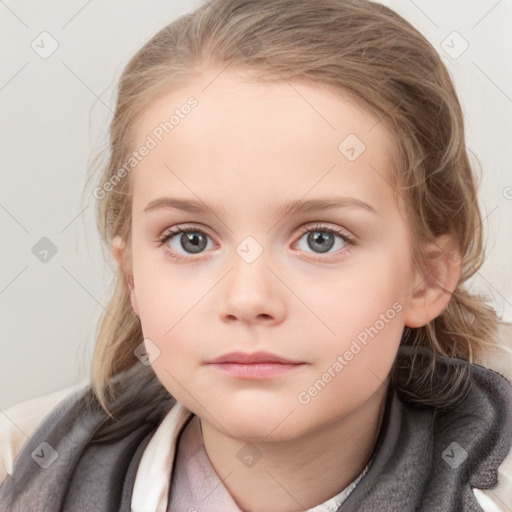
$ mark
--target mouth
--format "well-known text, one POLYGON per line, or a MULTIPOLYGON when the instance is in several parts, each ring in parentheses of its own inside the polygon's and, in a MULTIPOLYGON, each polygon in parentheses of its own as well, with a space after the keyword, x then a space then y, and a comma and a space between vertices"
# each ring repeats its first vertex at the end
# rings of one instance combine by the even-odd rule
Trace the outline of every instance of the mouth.
POLYGON ((220 356, 207 363, 219 371, 233 377, 249 379, 264 379, 279 376, 293 371, 304 366, 307 363, 287 359, 277 355, 266 352, 259 352, 251 354, 239 352, 234 352, 220 356))

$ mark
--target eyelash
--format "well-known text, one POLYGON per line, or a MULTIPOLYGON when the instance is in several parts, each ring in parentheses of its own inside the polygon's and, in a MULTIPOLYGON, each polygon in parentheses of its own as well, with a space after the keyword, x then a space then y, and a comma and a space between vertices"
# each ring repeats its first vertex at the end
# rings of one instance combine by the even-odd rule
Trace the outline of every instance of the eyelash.
MULTIPOLYGON (((316 259, 323 261, 328 261, 339 258, 341 253, 342 255, 347 254, 351 251, 352 247, 356 246, 355 240, 339 230, 325 226, 321 224, 318 224, 314 226, 304 226, 300 231, 298 238, 299 241, 307 232, 320 231, 330 233, 338 236, 348 245, 334 253, 327 253, 327 255, 316 259)), ((188 228, 184 226, 179 225, 171 228, 157 238, 158 247, 162 247, 167 241, 178 235, 191 232, 196 233, 200 233, 211 238, 209 234, 204 230, 199 228, 193 227, 188 228)), ((188 256, 179 256, 167 249, 167 256, 173 260, 180 261, 192 259, 188 256)), ((313 253, 319 255, 322 253, 313 253)))

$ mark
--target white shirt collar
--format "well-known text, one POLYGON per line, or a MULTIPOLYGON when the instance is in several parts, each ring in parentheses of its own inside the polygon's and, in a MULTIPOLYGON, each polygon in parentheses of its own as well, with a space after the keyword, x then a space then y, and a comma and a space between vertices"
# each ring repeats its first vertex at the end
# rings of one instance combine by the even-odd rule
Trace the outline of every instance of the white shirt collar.
MULTIPOLYGON (((175 403, 159 426, 147 446, 143 454, 137 472, 132 497, 132 512, 166 512, 170 487, 171 477, 177 445, 177 440, 182 429, 193 413, 179 402, 175 403)), ((337 510, 369 468, 369 463, 355 480, 338 494, 325 502, 307 511, 308 512, 333 512, 337 510)))

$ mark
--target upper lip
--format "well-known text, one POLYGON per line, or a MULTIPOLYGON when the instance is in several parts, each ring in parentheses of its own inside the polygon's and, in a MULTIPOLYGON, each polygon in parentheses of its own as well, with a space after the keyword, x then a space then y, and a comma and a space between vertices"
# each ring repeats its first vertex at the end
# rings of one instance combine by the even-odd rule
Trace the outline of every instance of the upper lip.
POLYGON ((245 353, 243 352, 231 352, 218 357, 208 363, 234 363, 245 364, 270 363, 293 364, 301 364, 300 362, 287 359, 268 352, 245 353))

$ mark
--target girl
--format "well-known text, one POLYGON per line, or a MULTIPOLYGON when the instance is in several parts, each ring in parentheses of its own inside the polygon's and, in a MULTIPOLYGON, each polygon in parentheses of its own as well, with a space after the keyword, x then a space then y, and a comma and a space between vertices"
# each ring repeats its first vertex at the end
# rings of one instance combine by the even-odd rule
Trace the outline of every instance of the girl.
POLYGON ((112 251, 119 268, 113 295, 99 328, 90 385, 80 388, 56 406, 24 445, 0 490, 1 510, 18 511, 362 511, 454 511, 507 510, 512 481, 506 479, 512 440, 512 386, 505 377, 474 362, 493 347, 497 323, 496 312, 462 285, 482 265, 483 247, 477 195, 465 145, 462 113, 451 79, 434 48, 411 25, 387 7, 363 0, 214 0, 162 29, 132 58, 121 77, 115 114, 110 127, 110 159, 94 189, 101 235, 112 251))

